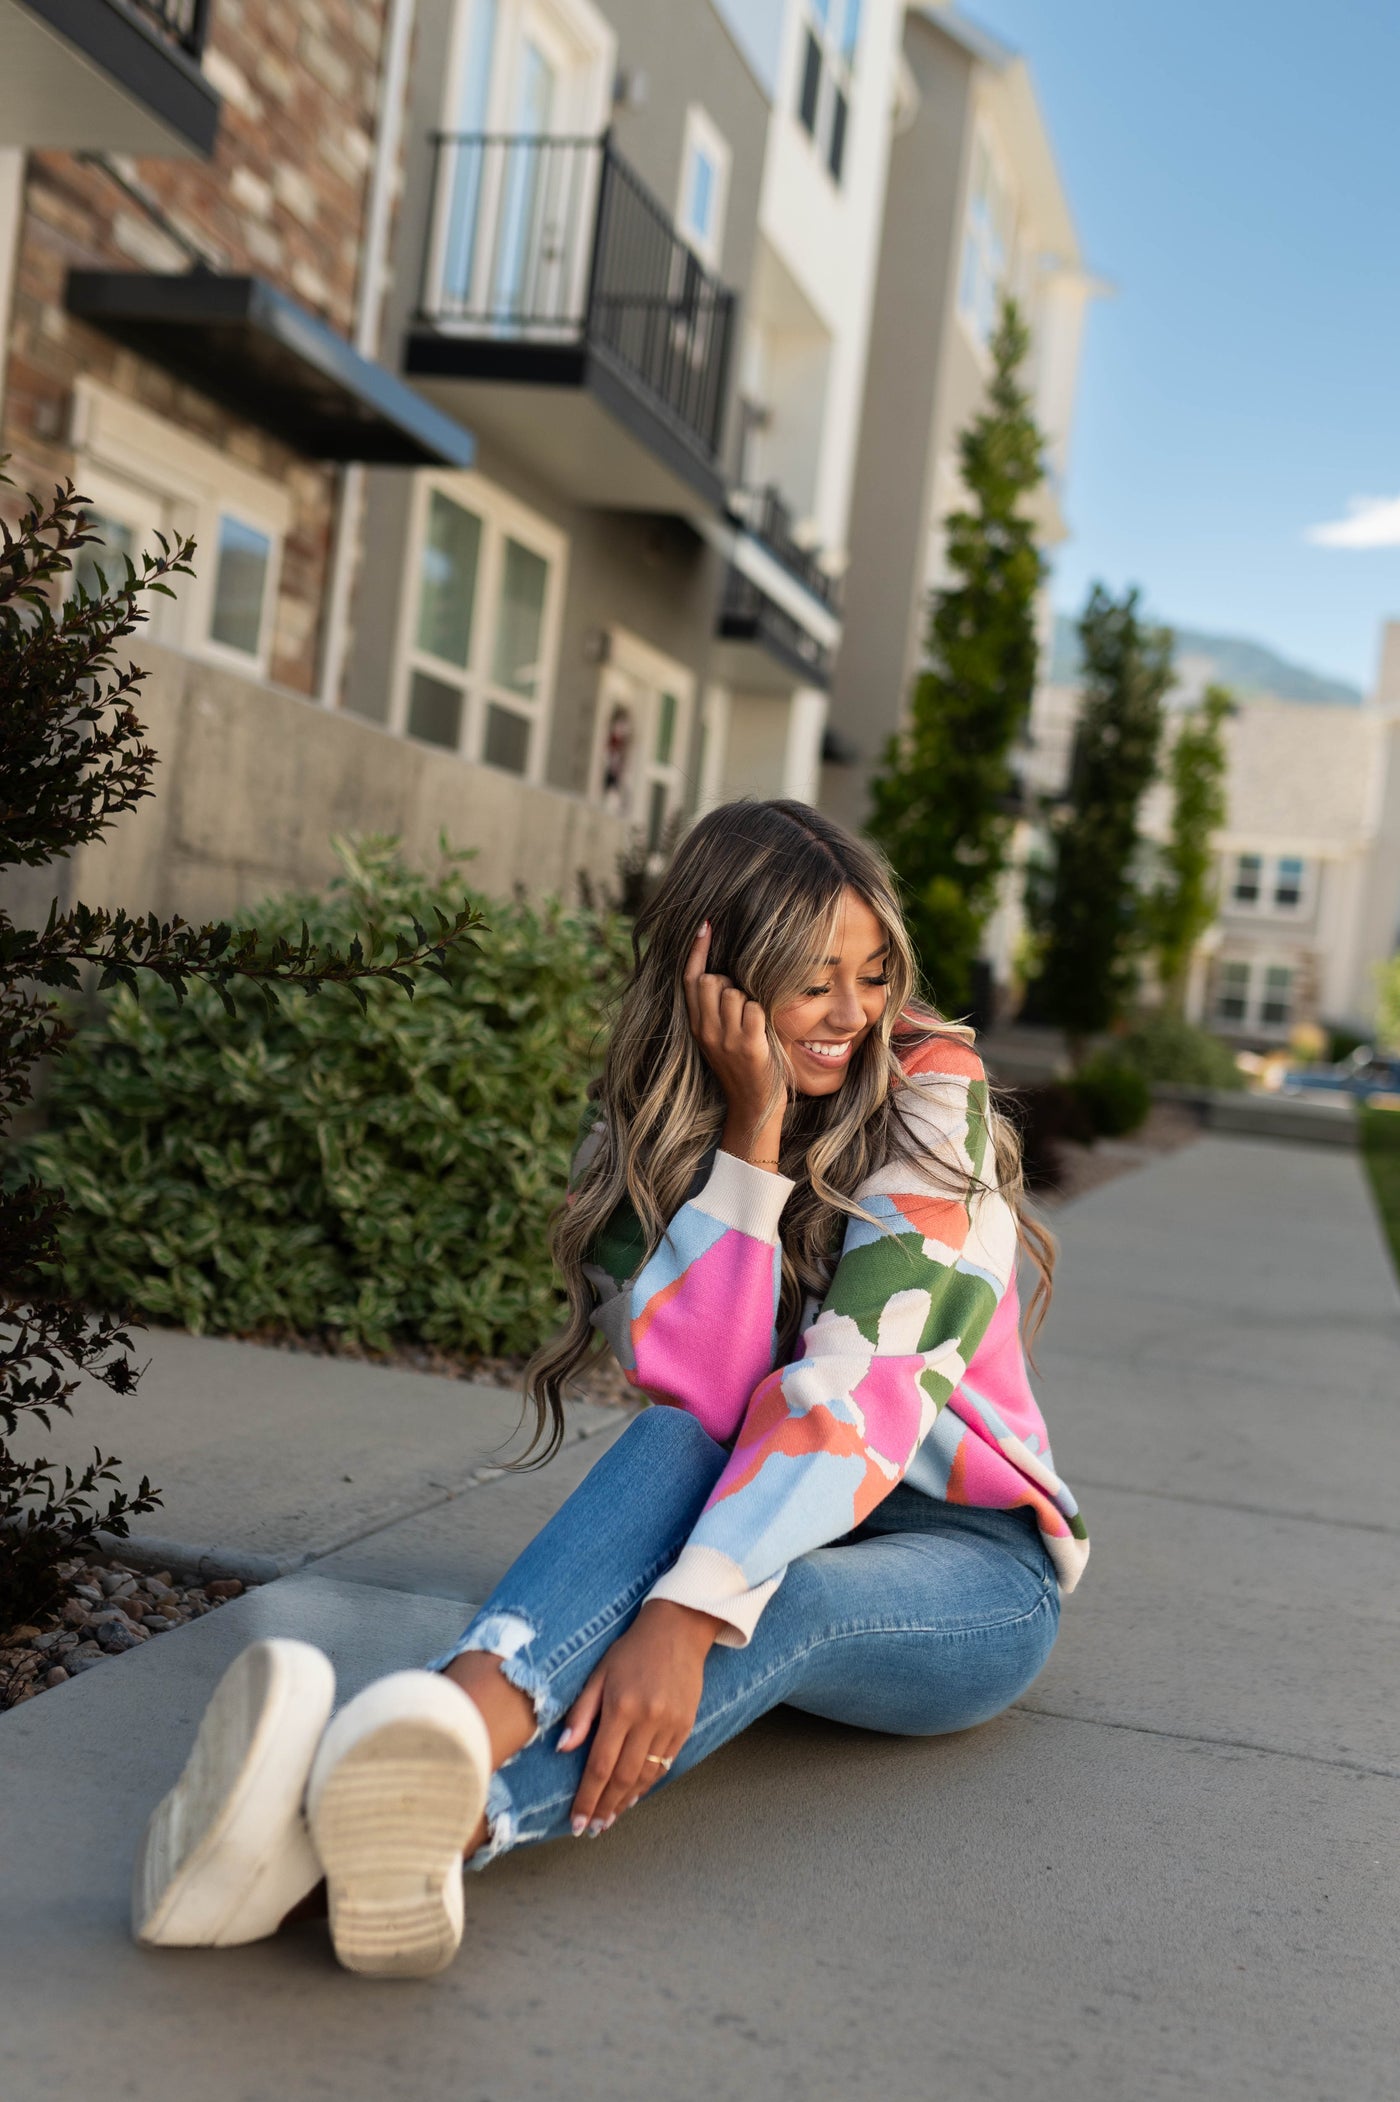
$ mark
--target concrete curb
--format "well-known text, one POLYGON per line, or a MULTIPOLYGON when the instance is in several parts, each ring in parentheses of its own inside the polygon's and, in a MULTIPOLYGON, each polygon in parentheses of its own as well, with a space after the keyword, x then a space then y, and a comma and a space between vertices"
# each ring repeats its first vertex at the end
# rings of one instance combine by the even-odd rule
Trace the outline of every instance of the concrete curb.
POLYGON ((246 1584, 264 1584, 299 1571, 320 1557, 310 1552, 284 1557, 242 1551, 231 1547, 205 1546, 148 1535, 124 1539, 110 1532, 99 1531, 92 1543, 100 1552, 136 1569, 155 1571, 169 1570, 171 1574, 192 1581, 235 1578, 246 1584))
POLYGON ((1152 1088, 1153 1101, 1171 1102, 1195 1110, 1204 1129, 1230 1134, 1354 1148, 1358 1143, 1358 1126, 1354 1101, 1349 1097, 1334 1099, 1254 1094, 1241 1090, 1217 1090, 1160 1084, 1152 1088))
MULTIPOLYGON (((353 1545, 510 1476, 511 1468, 488 1463, 479 1465, 466 1480, 315 1547, 279 1556, 215 1544, 198 1544, 145 1533, 125 1538, 104 1530, 94 1535, 94 1545, 100 1552, 139 1570, 166 1571, 196 1581, 235 1578, 247 1584, 262 1584, 312 1569, 317 1563, 353 1545)), ((574 1420, 564 1439, 566 1446, 591 1440, 615 1421, 617 1412, 610 1405, 592 1404, 589 1416, 574 1420)))

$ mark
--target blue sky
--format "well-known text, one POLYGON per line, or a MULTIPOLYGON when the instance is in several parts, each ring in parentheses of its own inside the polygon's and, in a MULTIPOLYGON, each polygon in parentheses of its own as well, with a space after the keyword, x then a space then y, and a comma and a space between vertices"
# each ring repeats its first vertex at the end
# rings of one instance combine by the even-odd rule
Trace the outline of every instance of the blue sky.
POLYGON ((1091 311, 1068 492, 1074 539, 1057 562, 1056 603, 1075 610, 1092 578, 1140 585, 1160 618, 1256 638, 1311 666, 1370 685, 1381 619, 1400 616, 1400 4, 1393 0, 977 0, 965 10, 1028 57, 1091 265, 1118 289, 1091 311), (1390 544, 1344 547, 1311 543, 1309 530, 1351 520, 1343 537, 1390 544), (1351 518, 1360 498, 1391 506, 1351 518))

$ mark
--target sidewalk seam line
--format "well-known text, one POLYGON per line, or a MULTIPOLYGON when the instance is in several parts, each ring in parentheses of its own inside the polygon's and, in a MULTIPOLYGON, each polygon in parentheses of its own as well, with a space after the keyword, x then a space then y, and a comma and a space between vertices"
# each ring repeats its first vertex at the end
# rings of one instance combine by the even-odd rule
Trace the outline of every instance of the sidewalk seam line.
POLYGON ((1285 1758, 1375 1777, 1400 1780, 1400 1769, 1374 1765, 1360 1761, 1329 1757, 1256 1741, 1213 1736, 1197 1732, 1175 1731, 1155 1726, 1071 1713, 1024 1702, 1013 1703, 1013 1712, 1162 1738, 1168 1741, 1251 1751, 1265 1755, 1285 1758))
POLYGON ((1400 1527, 1379 1522, 1339 1517, 1334 1518, 1315 1513, 1273 1506, 1252 1504, 1138 1484, 1113 1483, 1086 1478, 1075 1471, 1075 1485, 1097 1493, 1133 1495, 1251 1515, 1266 1516, 1348 1530, 1358 1530, 1394 1538, 1400 1531, 1400 1527))

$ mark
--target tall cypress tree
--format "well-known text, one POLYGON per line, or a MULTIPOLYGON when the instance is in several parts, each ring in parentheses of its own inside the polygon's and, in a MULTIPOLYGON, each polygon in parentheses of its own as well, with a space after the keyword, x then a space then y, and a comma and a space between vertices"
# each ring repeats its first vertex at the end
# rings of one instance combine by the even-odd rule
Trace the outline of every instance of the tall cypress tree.
POLYGON ((1088 1037, 1111 1026, 1133 986, 1135 957, 1145 929, 1136 884, 1139 806, 1157 771, 1165 695, 1173 681, 1173 637, 1168 629, 1146 625, 1138 616, 1138 590, 1129 590, 1120 602, 1096 583, 1080 620, 1084 697, 1071 775, 1068 814, 1055 826, 1055 867, 1047 911, 1048 942, 1041 982, 1045 1009, 1078 1049, 1088 1037))
POLYGON ((1046 569, 1024 506, 1043 478, 1042 441, 1019 377, 1030 336, 1013 301, 1005 301, 991 346, 992 369, 984 407, 959 440, 961 472, 969 503, 947 519, 947 564, 955 581, 934 599, 927 639, 927 663, 914 688, 907 726, 887 744, 881 771, 873 781, 869 831, 888 853, 904 888, 909 924, 929 982, 943 1007, 955 1012, 969 1001, 973 965, 1007 859, 1011 822, 1007 808, 1014 789, 1009 752, 1029 713, 1036 671, 1035 601, 1046 569))
POLYGON ((1215 916, 1213 836, 1226 821, 1224 722, 1237 711, 1231 690, 1216 683, 1208 686, 1199 705, 1183 719, 1172 747, 1168 769, 1173 795, 1171 836, 1161 855, 1162 875, 1147 905, 1148 924, 1165 1002, 1176 1013, 1183 1011, 1193 951, 1215 916))

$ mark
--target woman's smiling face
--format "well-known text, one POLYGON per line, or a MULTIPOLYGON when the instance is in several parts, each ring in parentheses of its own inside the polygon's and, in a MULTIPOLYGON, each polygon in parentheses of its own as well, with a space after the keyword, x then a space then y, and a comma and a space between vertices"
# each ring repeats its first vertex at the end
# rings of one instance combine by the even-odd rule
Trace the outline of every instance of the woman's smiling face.
POLYGON ((858 1046, 882 1018, 888 998, 886 971, 889 942, 872 909, 849 887, 842 893, 831 954, 812 983, 797 999, 773 1010, 773 1027, 791 1061, 797 1092, 811 1096, 830 1095, 840 1089, 858 1046))

